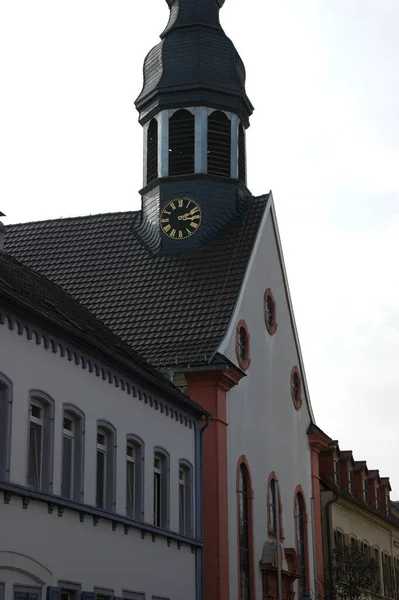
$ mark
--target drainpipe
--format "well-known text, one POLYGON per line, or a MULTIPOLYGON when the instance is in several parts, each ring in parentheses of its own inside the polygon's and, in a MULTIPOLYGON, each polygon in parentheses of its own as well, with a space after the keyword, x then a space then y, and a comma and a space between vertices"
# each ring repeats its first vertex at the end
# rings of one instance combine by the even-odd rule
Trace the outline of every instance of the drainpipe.
POLYGON ((317 565, 316 546, 315 531, 314 508, 314 498, 312 495, 311 499, 311 511, 312 533, 312 543, 313 559, 314 581, 314 593, 316 600, 319 598, 318 593, 318 574, 317 565))
POLYGON ((329 581, 331 586, 332 576, 332 549, 331 530, 330 526, 331 522, 331 505, 338 500, 338 494, 335 492, 333 492, 333 498, 326 503, 325 511, 326 513, 326 531, 327 535, 328 557, 328 563, 329 581))
POLYGON ((280 504, 279 497, 280 499, 279 488, 279 481, 275 478, 276 494, 276 503, 277 507, 276 514, 276 533, 277 555, 277 578, 278 596, 278 600, 282 600, 282 592, 281 565, 280 542, 280 504))
MULTIPOLYGON (((196 481, 197 486, 196 521, 196 537, 203 541, 203 435, 205 431, 209 426, 210 422, 210 415, 206 414, 206 421, 202 428, 199 428, 199 436, 197 435, 196 451, 197 455, 196 460, 196 481)), ((197 600, 203 600, 204 596, 204 551, 202 547, 201 552, 197 552, 198 559, 196 571, 197 571, 197 600)))

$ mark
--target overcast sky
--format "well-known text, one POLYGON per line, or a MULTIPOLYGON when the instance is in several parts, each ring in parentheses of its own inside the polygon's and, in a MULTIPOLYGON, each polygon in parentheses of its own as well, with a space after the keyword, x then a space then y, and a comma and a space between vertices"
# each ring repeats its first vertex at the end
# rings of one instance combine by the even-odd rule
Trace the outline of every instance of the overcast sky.
MULTIPOLYGON (((339 442, 341 449, 353 449, 355 460, 365 460, 383 476, 391 476, 392 497, 399 500, 398 438, 399 408, 399 177, 399 0, 227 0, 221 14, 222 24, 239 51, 247 67, 247 92, 256 109, 248 134, 248 184, 254 195, 273 191, 288 274, 313 407, 318 425, 339 442)), ((0 0, 0 209, 7 214, 6 223, 139 208, 142 179, 142 133, 133 104, 142 87, 142 61, 167 23, 168 11, 165 0, 0 0)))

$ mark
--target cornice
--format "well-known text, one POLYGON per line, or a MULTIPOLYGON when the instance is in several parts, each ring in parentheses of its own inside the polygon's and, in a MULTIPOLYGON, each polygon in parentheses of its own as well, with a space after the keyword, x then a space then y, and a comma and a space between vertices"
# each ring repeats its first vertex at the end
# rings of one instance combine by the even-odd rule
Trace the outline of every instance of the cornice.
POLYGON ((185 373, 187 381, 195 385, 199 385, 220 387, 224 391, 228 391, 238 384, 241 379, 245 377, 245 373, 240 369, 231 364, 218 369, 214 369, 210 370, 208 366, 204 366, 203 370, 187 371, 185 373))
POLYGON ((27 510, 31 501, 35 501, 47 503, 48 513, 52 514, 56 508, 59 517, 63 516, 65 510, 70 510, 79 514, 79 519, 82 524, 88 516, 93 518, 93 526, 97 526, 100 519, 107 521, 112 525, 112 531, 116 531, 119 524, 123 525, 125 535, 131 529, 140 530, 142 539, 149 533, 152 537, 152 541, 155 542, 157 537, 166 538, 169 547, 172 540, 176 542, 179 549, 182 544, 191 546, 193 552, 203 547, 202 540, 193 538, 186 537, 172 531, 159 528, 144 522, 136 521, 122 515, 105 511, 89 505, 79 503, 54 495, 30 489, 16 484, 0 481, 0 489, 3 493, 4 504, 9 505, 13 496, 17 496, 21 498, 21 508, 27 510))
POLYGON ((8 326, 9 331, 13 331, 49 351, 85 370, 97 377, 143 402, 168 417, 191 429, 193 428, 196 420, 178 406, 146 391, 144 387, 139 385, 130 378, 123 375, 115 369, 110 367, 103 362, 87 352, 49 332, 45 331, 41 328, 28 322, 20 316, 16 316, 5 311, 3 307, 0 307, 0 325, 8 326))

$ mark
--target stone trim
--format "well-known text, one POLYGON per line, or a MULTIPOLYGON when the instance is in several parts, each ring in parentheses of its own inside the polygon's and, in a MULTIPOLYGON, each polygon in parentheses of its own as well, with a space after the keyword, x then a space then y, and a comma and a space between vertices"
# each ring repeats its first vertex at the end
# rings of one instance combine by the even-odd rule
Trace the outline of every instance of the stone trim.
POLYGON ((167 538, 169 546, 171 540, 175 541, 180 544, 190 545, 194 551, 203 547, 202 540, 199 539, 186 537, 172 531, 156 527, 148 523, 139 522, 122 515, 108 512, 90 505, 80 504, 62 497, 34 490, 15 484, 0 481, 0 491, 3 493, 5 505, 9 504, 12 496, 19 496, 22 500, 21 506, 28 510, 30 501, 38 501, 48 504, 48 512, 52 514, 56 506, 58 510, 58 516, 62 517, 65 509, 79 513, 80 522, 84 523, 86 516, 93 517, 93 525, 97 524, 100 518, 104 520, 109 521, 112 526, 112 531, 116 531, 118 525, 123 525, 125 535, 131 529, 141 530, 141 537, 144 539, 147 534, 152 534, 153 537, 167 538))
POLYGON ((148 393, 140 386, 132 382, 130 378, 120 375, 117 371, 85 352, 59 339, 55 336, 44 332, 11 315, 4 312, 0 309, 0 325, 7 324, 10 331, 15 331, 21 336, 25 336, 28 341, 34 340, 37 346, 41 346, 65 359, 86 370, 117 388, 138 399, 168 417, 175 420, 183 425, 192 429, 195 422, 195 417, 187 416, 186 411, 176 407, 172 403, 159 398, 148 393))

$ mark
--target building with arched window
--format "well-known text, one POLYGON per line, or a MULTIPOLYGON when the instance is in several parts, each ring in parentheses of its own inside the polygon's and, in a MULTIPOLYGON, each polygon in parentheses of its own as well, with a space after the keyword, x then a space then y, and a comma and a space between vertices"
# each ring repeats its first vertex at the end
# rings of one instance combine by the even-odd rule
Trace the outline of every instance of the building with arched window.
POLYGON ((2 497, 0 508, 1 535, 0 552, 0 600, 104 600, 164 597, 196 598, 201 596, 202 535, 201 488, 201 468, 202 420, 208 414, 176 388, 173 384, 59 287, 0 251, 0 490, 2 497), (157 568, 158 576, 154 578, 149 565, 157 568))
MULTIPOLYGON (((212 415, 201 446, 193 444, 194 429, 186 424, 186 413, 173 410, 143 388, 123 405, 109 393, 126 397, 127 384, 99 365, 99 382, 108 389, 108 405, 102 391, 93 393, 98 410, 94 410, 92 398, 81 404, 62 394, 61 405, 77 404, 84 417, 67 405, 61 428, 55 392, 43 388, 54 401, 55 417, 52 421, 53 404, 41 396, 32 398, 32 461, 29 483, 38 495, 60 493, 68 502, 82 494, 98 514, 126 511, 122 527, 144 516, 146 528, 134 530, 161 560, 172 547, 179 549, 182 576, 191 578, 195 564, 196 590, 153 590, 154 597, 194 600, 292 599, 293 594, 316 597, 323 570, 323 552, 318 457, 330 440, 315 425, 285 267, 272 192, 256 196, 248 188, 246 139, 253 107, 246 90, 246 69, 233 43, 222 27, 219 15, 225 0, 166 0, 171 14, 159 42, 145 57, 143 87, 135 103, 143 136, 143 182, 138 182, 141 210, 11 225, 6 228, 4 250, 65 289, 118 336, 193 401, 212 415), (62 477, 50 478, 41 444, 62 444, 66 451, 62 477), (133 424, 132 405, 156 414, 143 433, 133 424), (204 479, 202 499, 192 504, 199 487, 197 472, 202 448, 204 479), (197 536, 203 508, 203 555, 197 536), (139 485, 152 487, 150 497, 137 490, 139 485), (174 530, 173 536, 163 535, 161 551, 158 532, 174 530), (177 447, 183 430, 185 437, 182 454, 177 447), (161 435, 158 418, 165 424, 165 436, 161 435), (72 478, 70 470, 76 466, 78 476, 72 478), (170 438, 172 424, 177 436, 170 438), (314 528, 309 515, 315 515, 314 528)), ((177 581, 174 570, 165 568, 167 582, 177 581)), ((125 550, 129 535, 119 543, 125 550)), ((67 368, 74 366, 74 352, 67 368)), ((149 556, 139 551, 140 561, 149 556)))

